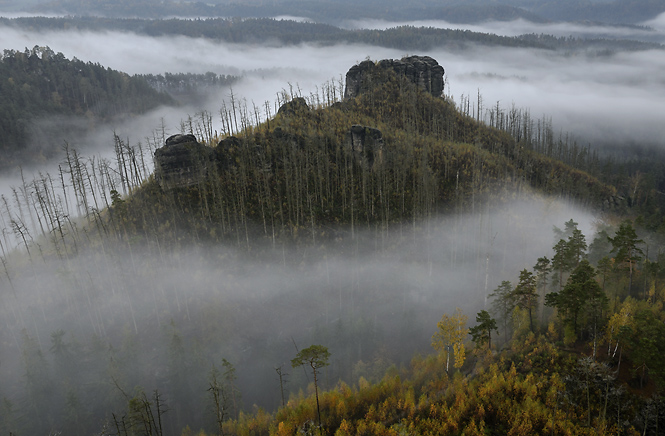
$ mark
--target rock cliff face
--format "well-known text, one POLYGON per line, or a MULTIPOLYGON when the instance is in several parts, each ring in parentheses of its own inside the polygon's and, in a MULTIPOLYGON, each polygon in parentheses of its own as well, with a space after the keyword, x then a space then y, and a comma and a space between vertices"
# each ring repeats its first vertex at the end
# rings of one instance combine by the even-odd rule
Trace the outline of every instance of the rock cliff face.
POLYGON ((164 146, 156 150, 154 156, 156 179, 162 188, 186 187, 194 185, 205 179, 213 158, 213 150, 198 142, 195 136, 178 134, 172 136, 167 139, 164 146))
POLYGON ((375 128, 358 125, 353 125, 349 131, 348 136, 351 147, 354 153, 364 159, 368 166, 371 168, 375 162, 379 162, 381 159, 384 143, 381 131, 375 128))
POLYGON ((440 97, 444 89, 444 69, 440 66, 436 60, 428 56, 409 56, 398 60, 386 59, 376 63, 368 60, 362 62, 350 68, 346 75, 345 99, 353 98, 362 93, 371 83, 377 72, 384 70, 392 70, 399 76, 405 77, 407 79, 436 97, 440 97))

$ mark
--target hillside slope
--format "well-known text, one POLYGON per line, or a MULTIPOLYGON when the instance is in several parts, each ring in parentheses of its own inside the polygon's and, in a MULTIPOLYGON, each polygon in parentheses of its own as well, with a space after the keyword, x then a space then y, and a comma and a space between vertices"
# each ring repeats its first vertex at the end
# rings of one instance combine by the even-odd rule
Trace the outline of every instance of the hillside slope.
MULTIPOLYGON (((80 133, 86 130, 86 125, 107 121, 116 117, 145 112, 162 104, 176 104, 167 94, 154 91, 143 78, 135 77, 90 62, 86 63, 77 59, 69 60, 61 53, 55 53, 49 47, 37 47, 21 52, 6 49, 0 57, 0 95, 4 96, 0 102, 0 137, 4 138, 0 145, 0 151, 5 156, 0 167, 12 167, 16 165, 20 156, 33 160, 51 156, 53 152, 53 146, 49 146, 49 136, 59 129, 71 129, 80 133)), ((63 143, 54 145, 58 151, 63 143)))
POLYGON ((300 96, 284 103, 275 117, 252 127, 246 109, 227 110, 224 130, 230 135, 212 147, 197 143, 194 137, 181 139, 186 144, 159 149, 156 154, 157 175, 123 204, 123 222, 132 232, 145 233, 146 228, 161 228, 162 223, 180 215, 179 228, 223 238, 244 239, 249 235, 273 238, 277 235, 296 235, 305 228, 309 238, 323 232, 325 226, 385 228, 394 224, 458 210, 472 210, 483 204, 498 204, 525 190, 562 197, 595 209, 615 210, 624 207, 614 188, 581 171, 530 149, 526 141, 518 141, 503 129, 487 126, 460 112, 451 101, 423 90, 407 78, 377 65, 365 78, 364 90, 357 96, 329 105, 341 91, 332 84, 308 101, 300 96), (160 156, 164 156, 164 169, 160 167, 160 156), (178 165, 169 169, 169 159, 178 165), (172 207, 179 211, 175 216, 172 207))

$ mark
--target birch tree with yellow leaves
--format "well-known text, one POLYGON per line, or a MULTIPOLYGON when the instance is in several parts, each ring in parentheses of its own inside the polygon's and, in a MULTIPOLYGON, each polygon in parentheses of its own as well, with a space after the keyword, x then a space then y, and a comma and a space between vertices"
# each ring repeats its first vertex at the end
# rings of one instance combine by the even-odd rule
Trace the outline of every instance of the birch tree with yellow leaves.
POLYGON ((461 309, 456 308, 454 315, 449 316, 445 313, 437 324, 438 330, 432 337, 432 347, 440 352, 444 353, 446 361, 446 372, 449 372, 450 358, 452 353, 454 360, 454 368, 459 368, 463 365, 465 358, 465 350, 464 339, 468 333, 466 326, 468 317, 462 313, 461 309))

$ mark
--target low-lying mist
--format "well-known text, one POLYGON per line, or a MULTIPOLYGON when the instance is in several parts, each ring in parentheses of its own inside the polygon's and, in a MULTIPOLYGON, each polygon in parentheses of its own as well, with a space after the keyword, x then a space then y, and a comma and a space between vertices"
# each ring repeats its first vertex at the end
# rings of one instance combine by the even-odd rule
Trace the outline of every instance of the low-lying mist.
POLYGON ((406 364, 415 352, 430 353, 430 339, 441 316, 460 307, 471 319, 486 305, 486 296, 504 280, 516 281, 520 270, 532 267, 539 256, 550 255, 554 240, 553 228, 574 217, 590 241, 593 217, 564 202, 529 198, 492 210, 479 205, 476 212, 394 225, 389 229, 336 230, 325 240, 293 246, 281 242, 251 241, 249 248, 185 243, 169 248, 147 244, 107 242, 63 259, 42 258, 35 252, 31 261, 11 256, 8 261, 10 282, 4 271, 0 278, 2 293, 0 347, 0 383, 2 394, 18 405, 41 398, 30 389, 29 353, 41 350, 43 371, 52 388, 44 397, 56 404, 73 391, 95 423, 124 406, 117 386, 130 393, 138 385, 148 392, 159 389, 172 413, 164 416, 175 434, 186 425, 207 422, 207 378, 213 364, 219 367, 225 358, 236 367, 237 383, 246 411, 254 404, 273 410, 280 404, 280 391, 274 368, 281 366, 290 375, 285 394, 296 393, 308 383, 302 373, 291 369, 289 363, 299 348, 319 343, 331 349, 331 366, 326 369, 324 385, 329 388, 341 380, 354 385, 360 376, 374 381, 389 364, 406 364), (69 377, 63 358, 76 366, 77 377, 69 377), (63 345, 68 352, 63 356, 57 352, 63 345))

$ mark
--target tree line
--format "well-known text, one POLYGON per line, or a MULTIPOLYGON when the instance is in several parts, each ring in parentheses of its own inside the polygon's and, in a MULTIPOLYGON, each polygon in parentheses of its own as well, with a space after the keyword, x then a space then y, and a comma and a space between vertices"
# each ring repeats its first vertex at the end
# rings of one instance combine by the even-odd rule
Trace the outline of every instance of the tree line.
POLYGON ((515 285, 505 280, 491 295, 493 312, 503 326, 504 338, 510 338, 509 326, 515 326, 515 318, 526 318, 522 328, 537 334, 544 329, 548 321, 552 336, 568 348, 585 342, 590 350, 590 356, 594 361, 603 359, 620 373, 622 360, 631 362, 631 373, 641 389, 648 378, 662 389, 665 379, 662 352, 665 348, 662 305, 665 298, 662 281, 665 271, 659 242, 651 241, 651 256, 647 253, 649 246, 639 237, 632 220, 625 220, 613 229, 607 228, 600 229, 591 243, 587 245, 586 238, 571 218, 562 230, 557 229, 558 242, 552 248, 553 254, 550 260, 547 256, 540 257, 532 268, 523 269, 515 285))
POLYGON ((98 31, 107 30, 129 31, 150 36, 181 35, 191 37, 205 37, 235 43, 255 43, 269 40, 291 45, 305 42, 327 44, 360 43, 405 50, 425 50, 444 47, 448 50, 458 51, 467 49, 471 45, 495 46, 569 51, 583 51, 605 54, 616 51, 661 50, 662 44, 618 39, 557 37, 546 35, 527 35, 511 37, 459 29, 443 29, 428 27, 400 26, 383 30, 369 29, 347 30, 329 24, 269 18, 220 18, 166 19, 150 20, 131 18, 106 18, 85 16, 53 18, 38 17, 0 18, 0 25, 29 28, 62 30, 71 29, 98 31))
POLYGON ((408 6, 396 1, 378 3, 374 1, 358 5, 348 2, 341 8, 333 1, 322 0, 312 3, 286 1, 267 4, 239 4, 234 2, 220 1, 213 3, 185 3, 174 1, 143 0, 135 2, 100 0, 58 0, 36 9, 42 12, 46 11, 82 15, 121 16, 140 16, 154 18, 173 16, 240 16, 245 17, 289 15, 294 16, 304 16, 321 21, 329 22, 339 20, 364 18, 368 19, 405 20, 439 19, 457 23, 474 23, 493 20, 506 21, 522 18, 535 22, 554 21, 577 21, 588 20, 612 23, 639 23, 654 17, 663 11, 662 5, 649 1, 590 4, 578 1, 569 2, 565 7, 556 4, 518 1, 500 5, 486 4, 461 5, 455 2, 435 2, 424 0, 408 6))

